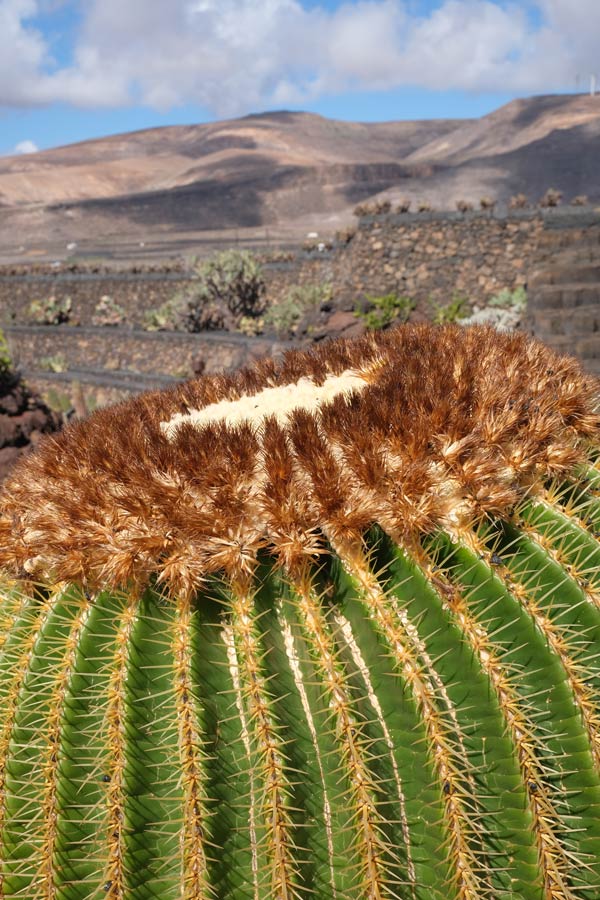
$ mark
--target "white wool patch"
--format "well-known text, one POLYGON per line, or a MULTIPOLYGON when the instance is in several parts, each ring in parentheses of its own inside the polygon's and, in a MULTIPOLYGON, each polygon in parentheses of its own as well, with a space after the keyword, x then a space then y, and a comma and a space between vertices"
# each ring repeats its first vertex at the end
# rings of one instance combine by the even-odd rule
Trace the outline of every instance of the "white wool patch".
POLYGON ((284 424, 294 410, 301 409, 314 412, 337 396, 364 389, 368 385, 367 374, 354 370, 346 370, 341 375, 329 375, 322 384, 318 386, 311 378, 303 377, 293 383, 275 387, 268 387, 254 395, 246 395, 236 400, 223 400, 200 409, 191 409, 187 414, 177 413, 171 419, 160 424, 161 429, 169 439, 173 439, 179 427, 185 423, 201 428, 210 424, 220 422, 233 426, 248 422, 258 427, 263 419, 268 416, 275 416, 280 423, 284 424))

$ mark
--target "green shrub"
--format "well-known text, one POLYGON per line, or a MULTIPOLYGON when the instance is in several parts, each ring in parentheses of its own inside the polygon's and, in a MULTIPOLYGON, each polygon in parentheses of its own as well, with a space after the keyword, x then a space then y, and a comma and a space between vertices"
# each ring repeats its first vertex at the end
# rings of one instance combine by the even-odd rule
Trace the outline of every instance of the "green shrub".
POLYGON ((407 296, 400 296, 395 293, 390 293, 378 296, 366 295, 367 309, 356 308, 354 314, 363 321, 366 327, 371 330, 383 329, 392 324, 407 322, 411 312, 415 308, 417 303, 407 296))
POLYGON ((181 327, 180 315, 181 301, 179 295, 166 301, 159 307, 145 311, 142 318, 142 327, 148 331, 172 331, 183 330, 181 327))
POLYGON ((525 311, 527 304, 527 294, 524 286, 519 286, 513 290, 506 288, 502 290, 488 300, 487 305, 494 308, 503 308, 512 309, 516 311, 525 311))
POLYGON ((431 316, 433 322, 438 325, 455 323, 469 316, 470 310, 470 306, 468 302, 465 298, 455 295, 450 302, 446 304, 431 302, 432 315, 431 316))
POLYGON ((53 295, 44 300, 36 300, 32 301, 29 307, 28 314, 29 319, 36 324, 49 325, 58 325, 70 322, 72 311, 72 301, 70 297, 60 299, 53 295))
POLYGON ((56 373, 61 373, 68 370, 68 361, 63 353, 59 352, 49 356, 41 357, 38 364, 40 369, 43 370, 56 373))
POLYGON ((95 306, 91 324, 98 326, 117 326, 123 324, 126 320, 126 313, 124 308, 111 297, 108 295, 103 295, 95 306))
POLYGON ((12 362, 8 343, 4 331, 0 328, 0 381, 4 380, 6 374, 12 371, 12 362))
POLYGON ((194 331, 203 329, 196 326, 196 316, 201 318, 203 306, 208 305, 223 308, 237 321, 243 316, 254 317, 261 315, 265 307, 264 293, 265 287, 261 266, 250 251, 230 249, 216 254, 208 260, 198 262, 193 266, 194 280, 183 292, 188 305, 187 313, 189 320, 187 330, 194 331))
POLYGON ((261 267, 253 255, 247 251, 227 250, 216 254, 208 260, 193 263, 193 279, 160 307, 146 312, 143 318, 143 327, 147 330, 164 330, 185 331, 194 333, 211 330, 236 330, 242 319, 259 318, 265 308, 264 291, 265 287, 261 267))
POLYGON ((264 331, 273 331, 280 337, 288 337, 293 334, 296 326, 300 320, 308 311, 316 309, 322 304, 331 301, 333 294, 333 289, 330 283, 292 286, 282 300, 268 307, 262 319, 264 331))

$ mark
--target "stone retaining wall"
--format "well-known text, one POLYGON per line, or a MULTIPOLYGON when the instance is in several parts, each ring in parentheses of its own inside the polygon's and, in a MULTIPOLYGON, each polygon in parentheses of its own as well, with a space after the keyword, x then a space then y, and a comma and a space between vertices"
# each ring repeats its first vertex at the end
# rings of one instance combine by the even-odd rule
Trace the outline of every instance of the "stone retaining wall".
MULTIPOLYGON (((431 303, 446 303, 457 295, 480 305, 501 290, 527 284, 532 274, 550 263, 557 247, 571 247, 600 225, 600 210, 561 208, 553 210, 519 210, 507 212, 430 213, 366 217, 358 220, 353 237, 329 250, 303 253, 264 265, 268 302, 278 303, 293 285, 332 284, 334 301, 323 316, 352 318, 350 312, 365 295, 393 293, 410 296, 418 305, 415 316, 421 319, 430 312, 431 303)), ((42 330, 35 340, 13 329, 11 341, 17 355, 30 354, 25 368, 39 368, 31 363, 62 352, 70 367, 95 366, 94 356, 102 355, 104 368, 183 374, 195 364, 204 352, 207 371, 235 367, 248 361, 248 345, 242 335, 179 335, 151 344, 137 333, 145 311, 160 306, 189 281, 179 265, 127 272, 62 269, 0 270, 0 324, 19 325, 27 323, 27 309, 32 299, 72 297, 72 320, 88 327, 101 296, 109 295, 127 311, 127 328, 90 329, 88 334, 75 337, 71 325, 60 330, 59 336, 42 330)), ((574 318, 568 312, 557 326, 544 317, 544 302, 555 302, 550 293, 537 296, 536 316, 540 324, 561 330, 561 349, 578 346, 573 329, 581 330, 580 338, 597 346, 597 315, 588 309, 584 318, 574 318)), ((271 351, 273 340, 252 342, 252 355, 271 351)), ((325 328, 322 337, 334 332, 325 328)), ((530 316, 534 333, 537 326, 530 316)))
POLYGON ((336 257, 334 282, 339 293, 348 299, 366 294, 379 295, 393 292, 410 297, 419 303, 430 299, 435 302, 448 302, 455 294, 480 304, 504 288, 512 289, 527 283, 527 274, 531 266, 539 263, 539 239, 544 227, 542 217, 533 213, 499 219, 481 214, 467 214, 458 218, 428 216, 427 221, 417 216, 391 216, 372 218, 362 222, 346 251, 336 257))
POLYGON ((27 371, 42 370, 52 364, 58 365, 60 356, 64 357, 67 368, 75 370, 106 370, 110 372, 125 371, 133 373, 163 374, 181 378, 191 377, 195 371, 214 372, 239 368, 263 356, 277 356, 290 346, 288 343, 264 338, 247 338, 239 334, 216 333, 197 334, 153 332, 104 327, 74 327, 63 325, 59 326, 10 326, 5 331, 14 365, 27 371))
MULTIPOLYGON (((306 253, 299 251, 292 260, 264 265, 268 301, 273 304, 284 298, 291 285, 333 284, 336 306, 348 309, 367 294, 377 295, 393 292, 407 295, 417 301, 449 301, 456 293, 475 303, 481 303, 503 288, 513 288, 527 282, 527 272, 541 263, 540 236, 549 223, 573 219, 574 212, 525 210, 495 215, 488 213, 431 213, 367 217, 358 221, 354 236, 346 243, 340 243, 331 251, 306 253)), ((128 325, 139 327, 146 311, 161 306, 189 281, 179 265, 171 271, 137 270, 135 274, 101 271, 93 274, 83 269, 78 272, 45 269, 38 265, 32 275, 0 273, 0 322, 22 324, 28 322, 28 307, 32 300, 72 297, 72 319, 83 325, 91 325, 95 307, 103 296, 108 295, 126 310, 128 325)))

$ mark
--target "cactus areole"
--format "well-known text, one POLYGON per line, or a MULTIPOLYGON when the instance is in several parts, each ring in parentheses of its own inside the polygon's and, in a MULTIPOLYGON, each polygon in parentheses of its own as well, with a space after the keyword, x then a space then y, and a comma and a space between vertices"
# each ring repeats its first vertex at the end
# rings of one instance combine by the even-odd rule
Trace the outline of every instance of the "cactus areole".
POLYGON ((0 519, 0 559, 4 572, 0 600, 0 898, 180 900, 598 900, 600 892, 600 430, 598 383, 535 341, 482 328, 406 326, 257 363, 241 373, 203 378, 100 411, 47 441, 16 470, 3 495, 0 519))

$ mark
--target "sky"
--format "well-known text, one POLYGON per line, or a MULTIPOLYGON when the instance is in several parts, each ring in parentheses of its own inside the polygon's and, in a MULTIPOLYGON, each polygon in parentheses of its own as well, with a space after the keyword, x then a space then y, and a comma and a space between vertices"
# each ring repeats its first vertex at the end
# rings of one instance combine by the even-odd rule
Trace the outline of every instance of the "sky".
POLYGON ((0 155, 29 152, 109 134, 162 125, 206 122, 274 109, 308 110, 333 118, 362 121, 432 118, 465 118, 481 116, 516 97, 589 90, 592 74, 600 80, 600 0, 334 0, 0 0, 0 155))

